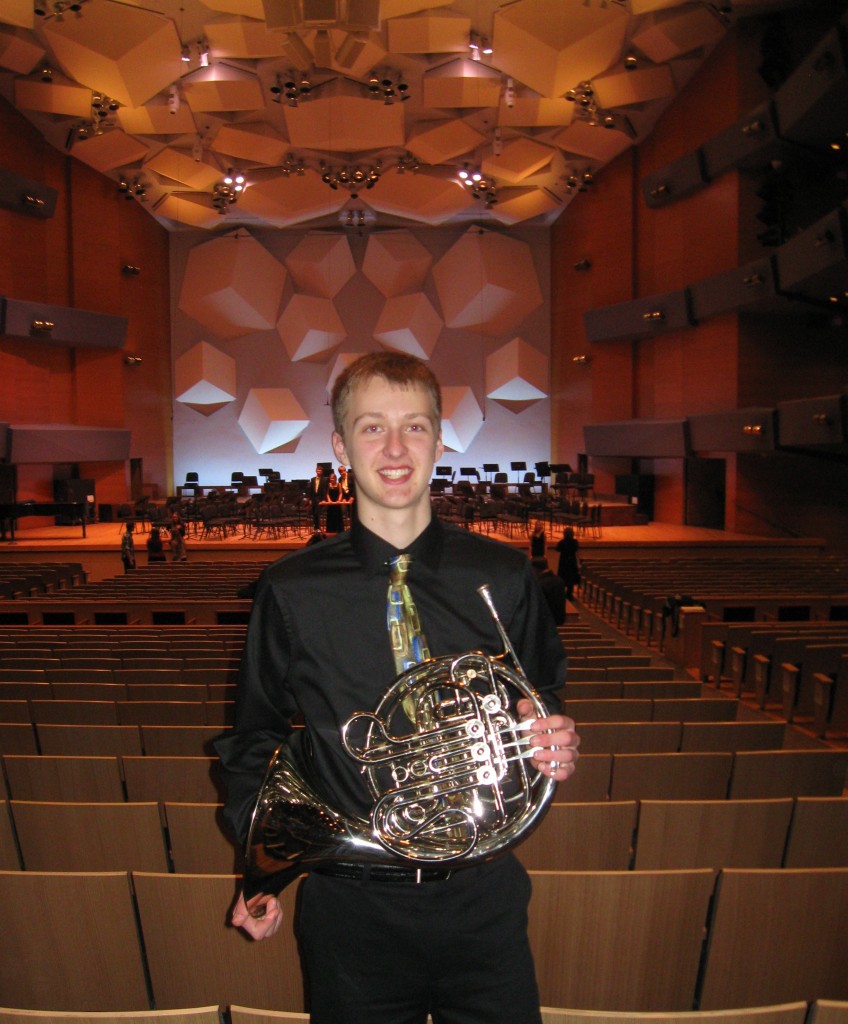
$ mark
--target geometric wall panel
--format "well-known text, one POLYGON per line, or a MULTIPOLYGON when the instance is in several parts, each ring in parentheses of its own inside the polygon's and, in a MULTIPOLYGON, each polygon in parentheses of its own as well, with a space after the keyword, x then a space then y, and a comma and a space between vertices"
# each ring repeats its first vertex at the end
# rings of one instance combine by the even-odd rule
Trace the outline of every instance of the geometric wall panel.
POLYGON ((548 361, 544 354, 518 336, 508 343, 489 355, 486 360, 486 396, 517 412, 547 396, 548 361))
POLYGON ((290 358, 294 361, 320 361, 328 357, 332 350, 346 338, 346 331, 332 300, 321 297, 296 294, 291 299, 277 322, 276 328, 290 358))
POLYGON ((332 395, 332 391, 338 376, 352 363, 358 358, 366 353, 363 352, 343 352, 338 355, 334 361, 332 368, 328 376, 326 386, 326 391, 328 395, 332 395))
POLYGON ((433 274, 446 326, 477 330, 495 336, 509 331, 541 304, 542 295, 529 246, 524 242, 477 228, 470 228, 434 266, 433 274))
POLYGON ((222 337, 233 338, 274 327, 280 299, 286 279, 286 269, 252 236, 239 232, 218 237, 194 247, 189 253, 178 305, 179 309, 222 337))
POLYGON ((368 239, 362 270, 365 277, 387 298, 421 288, 432 263, 433 257, 417 238, 408 230, 401 229, 372 235, 368 239))
POLYGON ((175 360, 174 368, 175 378, 174 388, 176 400, 206 415, 210 415, 236 398, 236 363, 233 358, 205 341, 201 341, 175 360))
POLYGON ((442 422, 442 439, 446 449, 458 452, 466 451, 483 425, 484 420, 483 413, 471 389, 466 386, 448 386, 442 388, 443 417, 442 422))
POLYGON ((296 287, 302 291, 327 298, 334 298, 355 273, 356 269, 347 236, 311 233, 306 235, 286 257, 285 264, 296 287))
POLYGON ((485 175, 496 177, 498 183, 517 184, 525 178, 545 168, 551 161, 556 151, 548 146, 542 145, 530 139, 518 138, 505 144, 498 155, 483 157, 482 170, 485 175))
POLYGON ((285 388, 255 388, 250 390, 239 418, 239 425, 253 445, 257 453, 262 454, 281 449, 297 440, 309 424, 308 417, 290 390, 285 388))
POLYGON ((427 359, 431 357, 443 325, 443 321, 425 294, 420 292, 392 297, 387 300, 374 330, 374 337, 388 348, 408 353, 422 359, 427 359))

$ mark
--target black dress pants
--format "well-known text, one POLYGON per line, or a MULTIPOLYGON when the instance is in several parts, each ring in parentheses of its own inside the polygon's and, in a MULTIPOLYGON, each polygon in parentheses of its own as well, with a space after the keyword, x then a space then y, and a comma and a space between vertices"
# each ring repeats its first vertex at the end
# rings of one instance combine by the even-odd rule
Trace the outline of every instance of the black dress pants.
POLYGON ((298 930, 312 1024, 425 1024, 428 1011, 436 1024, 540 1024, 539 998, 527 935, 527 910, 531 884, 522 866, 509 854, 488 864, 459 870, 448 879, 417 884, 343 879, 312 873, 302 886, 298 930))

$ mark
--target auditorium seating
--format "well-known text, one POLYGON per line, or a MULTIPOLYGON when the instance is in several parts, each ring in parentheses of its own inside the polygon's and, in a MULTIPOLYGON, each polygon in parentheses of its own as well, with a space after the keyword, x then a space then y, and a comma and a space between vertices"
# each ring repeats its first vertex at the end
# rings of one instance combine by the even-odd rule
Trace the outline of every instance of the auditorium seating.
MULTIPOLYGON (((778 991, 790 1008, 757 1017, 754 1009, 776 1005, 759 990, 756 1002, 729 1003, 715 980, 721 972, 709 959, 727 957, 727 902, 720 917, 721 885, 739 886, 733 873, 807 875, 812 907, 840 896, 839 880, 848 870, 848 800, 844 796, 848 752, 800 736, 770 703, 765 713, 741 702, 751 689, 728 689, 724 664, 713 686, 676 670, 660 658, 582 622, 571 622, 560 631, 572 662, 564 699, 584 738, 579 771, 559 786, 550 812, 516 852, 532 873, 531 936, 536 953, 546 1024, 589 1013, 638 1019, 638 1013, 702 1018, 707 994, 716 1019, 801 1024, 813 999, 846 997, 837 977, 802 962, 778 991), (821 871, 832 873, 829 887, 817 879, 821 871)), ((240 1007, 248 1016, 234 1024, 305 1019, 297 954, 288 928, 270 944, 252 944, 226 926, 226 908, 235 896, 242 858, 221 827, 222 790, 211 741, 231 725, 234 670, 245 629, 204 624, 199 626, 0 627, 0 745, 5 802, 0 821, 0 897, 22 902, 32 891, 10 879, 67 878, 73 901, 118 877, 139 906, 136 951, 118 971, 131 977, 138 957, 150 981, 142 1001, 134 988, 90 1004, 79 994, 96 973, 86 961, 67 998, 56 983, 37 987, 6 975, 16 1004, 39 1010, 184 1010, 218 1007, 240 1007), (23 667, 3 670, 4 655, 23 667)), ((771 913, 758 906, 765 890, 752 883, 748 914, 771 913)), ((24 932, 23 954, 35 957, 36 931, 24 932)), ((287 918, 292 917, 297 885, 285 892, 287 918)), ((731 989, 750 1001, 744 984, 734 971, 731 989)), ((828 918, 828 942, 842 935, 828 918)), ((10 951, 9 938, 0 941, 0 957, 10 951)), ((73 958, 59 940, 52 951, 73 958)))

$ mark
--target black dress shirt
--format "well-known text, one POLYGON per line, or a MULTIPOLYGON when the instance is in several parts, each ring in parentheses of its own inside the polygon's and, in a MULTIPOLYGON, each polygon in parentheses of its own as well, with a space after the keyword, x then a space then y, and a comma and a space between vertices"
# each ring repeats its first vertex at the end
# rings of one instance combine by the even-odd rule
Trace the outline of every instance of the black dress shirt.
MULTIPOLYGON (((284 557, 265 569, 257 589, 241 667, 234 730, 215 744, 223 765, 228 792, 225 816, 239 839, 244 841, 255 801, 273 751, 291 730, 291 718, 300 711, 311 740, 317 773, 338 810, 367 818, 372 802, 358 764, 341 748, 340 727, 355 712, 375 710, 396 675, 385 621, 389 559, 400 552, 356 522, 352 530, 284 557)), ((487 583, 495 606, 526 674, 552 713, 560 709, 559 693, 565 680, 566 657, 530 562, 522 551, 434 519, 407 550, 413 558, 408 580, 432 657, 478 651, 497 657, 504 650, 497 627, 476 588, 487 583)))

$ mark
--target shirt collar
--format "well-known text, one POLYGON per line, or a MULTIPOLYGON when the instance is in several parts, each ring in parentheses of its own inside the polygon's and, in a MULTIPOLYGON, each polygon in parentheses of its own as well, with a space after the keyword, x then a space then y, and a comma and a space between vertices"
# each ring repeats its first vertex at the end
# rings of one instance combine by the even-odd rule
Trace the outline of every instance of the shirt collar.
POLYGON ((434 515, 429 524, 413 542, 402 550, 396 548, 371 531, 358 520, 354 520, 351 529, 351 541, 354 553, 369 575, 383 575, 387 573, 389 560, 404 551, 410 554, 414 564, 419 563, 435 572, 439 566, 444 540, 444 526, 434 515))

